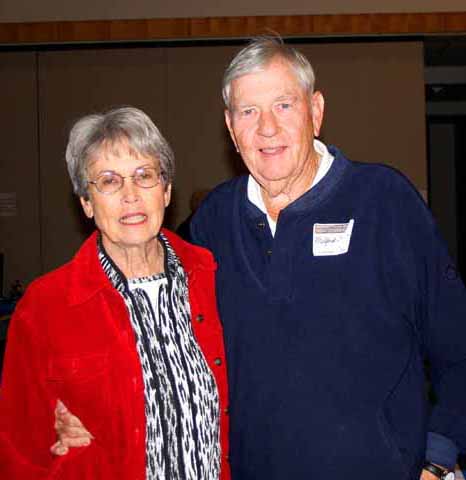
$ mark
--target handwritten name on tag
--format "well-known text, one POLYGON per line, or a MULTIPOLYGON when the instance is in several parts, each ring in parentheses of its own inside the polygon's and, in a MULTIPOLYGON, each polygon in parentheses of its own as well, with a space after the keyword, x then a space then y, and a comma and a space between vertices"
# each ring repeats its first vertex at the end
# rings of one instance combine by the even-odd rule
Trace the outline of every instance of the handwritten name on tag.
POLYGON ((348 223, 328 224, 316 223, 313 227, 313 256, 324 256, 339 255, 347 253, 349 248, 354 223, 354 219, 351 219, 348 223))

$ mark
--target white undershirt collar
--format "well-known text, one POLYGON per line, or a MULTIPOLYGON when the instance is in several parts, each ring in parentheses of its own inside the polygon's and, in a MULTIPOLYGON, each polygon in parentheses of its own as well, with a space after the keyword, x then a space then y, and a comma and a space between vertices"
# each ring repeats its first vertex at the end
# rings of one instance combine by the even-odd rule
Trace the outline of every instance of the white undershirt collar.
MULTIPOLYGON (((275 235, 276 227, 276 222, 268 215, 261 193, 260 185, 257 182, 250 174, 248 180, 247 193, 248 199, 264 213, 266 214, 272 235, 273 237, 275 235)), ((310 189, 314 187, 328 172, 333 162, 334 158, 330 153, 325 145, 320 141, 314 138, 314 148, 320 157, 319 166, 310 189)))

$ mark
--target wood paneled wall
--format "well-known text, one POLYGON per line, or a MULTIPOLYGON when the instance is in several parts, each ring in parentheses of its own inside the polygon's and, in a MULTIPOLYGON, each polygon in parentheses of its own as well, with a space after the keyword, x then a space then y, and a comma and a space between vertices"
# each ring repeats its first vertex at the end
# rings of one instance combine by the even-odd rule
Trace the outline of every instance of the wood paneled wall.
POLYGON ((390 13, 368 14, 255 16, 196 18, 164 18, 137 20, 113 20, 23 23, 0 23, 0 44, 14 44, 88 42, 151 41, 158 40, 188 40, 208 38, 235 38, 248 37, 274 31, 285 37, 291 36, 304 37, 316 36, 391 35, 405 35, 466 33, 466 12, 442 12, 438 13, 390 13))
POLYGON ((40 218, 40 186, 39 173, 40 167, 37 108, 38 99, 36 53, 0 53, 0 90, 2 94, 0 113, 0 142, 2 146, 0 153, 0 194, 13 195, 11 202, 16 204, 16 209, 8 215, 5 208, 0 207, 0 251, 5 254, 5 281, 6 291, 16 278, 26 284, 42 272, 41 249, 40 235, 41 231, 40 218))

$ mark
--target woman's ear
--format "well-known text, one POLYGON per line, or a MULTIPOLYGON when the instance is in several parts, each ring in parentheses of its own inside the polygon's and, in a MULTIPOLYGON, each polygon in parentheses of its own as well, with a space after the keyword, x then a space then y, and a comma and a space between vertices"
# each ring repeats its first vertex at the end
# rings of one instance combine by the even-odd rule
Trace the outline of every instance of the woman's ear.
POLYGON ((168 207, 169 203, 170 205, 171 197, 172 185, 170 184, 169 183, 166 187, 164 194, 164 201, 165 207, 168 207))
POLYGON ((84 212, 87 217, 91 219, 94 215, 92 203, 91 203, 90 199, 85 199, 84 197, 80 197, 80 202, 82 206, 84 212))

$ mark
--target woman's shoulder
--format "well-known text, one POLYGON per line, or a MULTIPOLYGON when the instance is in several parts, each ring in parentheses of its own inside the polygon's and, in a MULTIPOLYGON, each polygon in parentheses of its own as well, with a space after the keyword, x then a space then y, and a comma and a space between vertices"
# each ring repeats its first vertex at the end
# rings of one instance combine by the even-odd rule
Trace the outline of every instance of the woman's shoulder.
POLYGON ((20 304, 34 302, 46 303, 48 301, 52 299, 56 301, 62 298, 67 285, 71 266, 71 262, 69 262, 53 270, 38 277, 32 281, 26 289, 22 298, 20 304))
MULTIPOLYGON (((34 279, 27 287, 21 303, 28 304, 32 302, 43 305, 52 302, 60 304, 69 300, 70 291, 74 288, 77 283, 85 283, 85 279, 89 284, 89 276, 85 273, 98 262, 96 251, 96 234, 92 234, 83 244, 73 258, 66 263, 34 279)), ((97 271, 90 280, 98 281, 94 278, 99 276, 97 271)))

